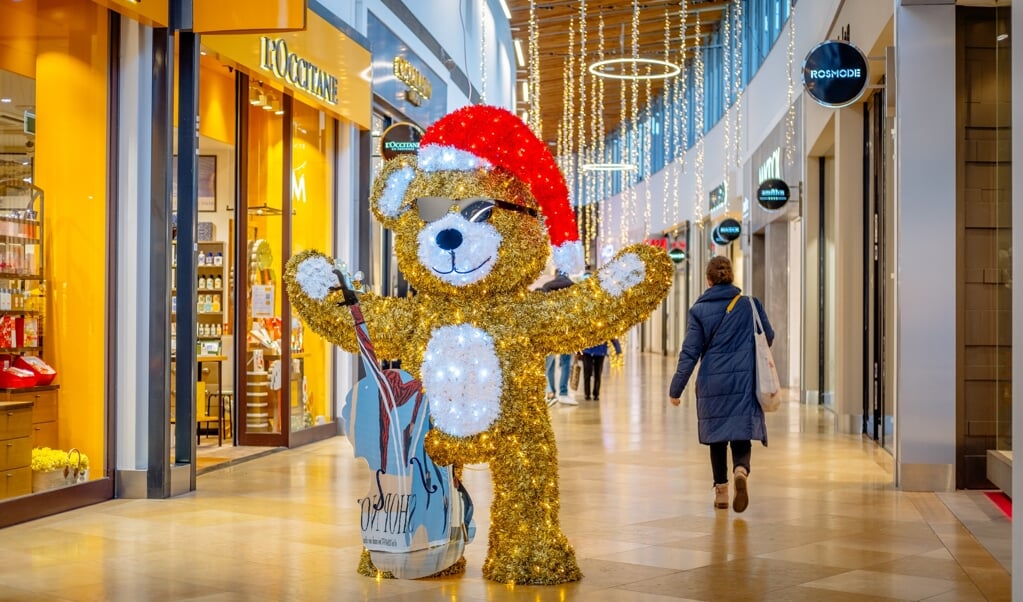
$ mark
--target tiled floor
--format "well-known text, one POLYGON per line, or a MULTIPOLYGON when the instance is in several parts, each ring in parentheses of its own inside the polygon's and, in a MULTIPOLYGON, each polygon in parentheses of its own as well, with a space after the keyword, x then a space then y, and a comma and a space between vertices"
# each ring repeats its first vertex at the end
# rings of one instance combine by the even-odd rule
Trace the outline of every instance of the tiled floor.
POLYGON ((985 510, 969 510, 967 493, 941 495, 895 491, 882 453, 861 437, 836 434, 820 409, 791 403, 769 418, 770 448, 754 447, 749 509, 743 514, 713 509, 707 448, 697 442, 692 401, 673 409, 664 399, 673 359, 633 355, 624 370, 606 377, 601 401, 551 409, 561 458, 562 522, 585 575, 581 582, 557 586, 510 586, 484 581, 480 568, 486 549, 490 484, 486 467, 468 467, 464 479, 476 502, 479 533, 467 550, 468 572, 453 578, 413 581, 369 579, 354 573, 361 549, 355 500, 368 490, 367 472, 354 462, 350 445, 343 437, 270 455, 201 475, 196 493, 169 500, 117 500, 0 530, 0 600, 417 600, 643 602, 677 600, 915 600, 958 601, 1010 599, 1010 576, 949 508, 967 504, 964 515, 1008 536, 1008 521, 985 510))

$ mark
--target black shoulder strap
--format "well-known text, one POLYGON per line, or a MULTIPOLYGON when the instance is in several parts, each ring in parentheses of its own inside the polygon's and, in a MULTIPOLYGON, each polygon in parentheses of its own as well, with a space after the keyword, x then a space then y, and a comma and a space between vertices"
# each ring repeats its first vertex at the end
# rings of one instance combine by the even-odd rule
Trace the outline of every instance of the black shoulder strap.
POLYGON ((727 307, 725 314, 719 322, 704 346, 703 352, 704 354, 708 350, 713 339, 724 320, 733 309, 737 302, 741 297, 741 293, 738 293, 731 301, 727 307))

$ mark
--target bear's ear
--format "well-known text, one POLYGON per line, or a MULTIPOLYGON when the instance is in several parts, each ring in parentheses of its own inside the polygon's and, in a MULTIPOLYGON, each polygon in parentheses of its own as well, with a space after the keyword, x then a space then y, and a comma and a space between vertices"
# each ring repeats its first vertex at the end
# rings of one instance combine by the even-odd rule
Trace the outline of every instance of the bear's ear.
POLYGON ((377 218, 385 227, 390 227, 406 211, 411 207, 411 203, 405 201, 406 193, 410 184, 418 176, 418 169, 415 155, 410 154, 397 157, 386 162, 374 183, 370 198, 372 211, 377 218))

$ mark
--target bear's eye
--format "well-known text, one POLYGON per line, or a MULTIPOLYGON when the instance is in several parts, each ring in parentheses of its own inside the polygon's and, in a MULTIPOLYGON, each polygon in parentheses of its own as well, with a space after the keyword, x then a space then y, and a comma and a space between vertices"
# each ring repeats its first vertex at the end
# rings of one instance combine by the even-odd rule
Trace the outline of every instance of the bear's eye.
POLYGON ((475 223, 485 222, 489 220, 495 207, 506 210, 524 213, 533 217, 537 217, 537 211, 532 208, 526 207, 501 200, 476 197, 472 198, 457 200, 441 197, 419 197, 414 201, 420 218, 425 222, 432 222, 440 219, 451 212, 457 212, 467 221, 475 223))

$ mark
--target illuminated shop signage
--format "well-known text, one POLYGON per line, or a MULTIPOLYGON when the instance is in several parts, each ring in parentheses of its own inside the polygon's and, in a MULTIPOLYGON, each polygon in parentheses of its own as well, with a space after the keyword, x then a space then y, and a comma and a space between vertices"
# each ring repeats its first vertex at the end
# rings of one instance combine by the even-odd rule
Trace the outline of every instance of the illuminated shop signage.
POLYGON ((408 91, 407 89, 405 96, 408 101, 416 106, 421 106, 423 101, 431 99, 432 91, 432 86, 430 80, 425 76, 405 58, 400 56, 396 56, 393 61, 393 71, 396 78, 410 87, 408 91))
POLYGON ((381 136, 380 147, 381 154, 387 161, 403 154, 412 154, 417 152, 423 131, 413 123, 401 122, 392 125, 385 130, 381 136))
POLYGON ((674 263, 679 263, 685 260, 687 256, 685 240, 679 239, 673 239, 668 236, 663 237, 648 239, 647 244, 651 245, 665 250, 674 263))
POLYGON ((757 201, 764 209, 771 210, 776 210, 781 208, 787 203, 790 198, 790 189, 786 182, 780 179, 772 178, 763 181, 759 186, 757 192, 757 201))
POLYGON ((717 225, 712 232, 712 240, 719 245, 725 245, 739 238, 741 231, 741 224, 736 220, 732 218, 726 218, 717 225))
POLYGON ((713 212, 724 207, 726 204, 726 189, 724 184, 721 184, 709 192, 709 210, 713 212))
POLYGON ((403 120, 427 126, 435 122, 447 113, 447 85, 444 79, 416 54, 415 45, 408 43, 393 32, 371 11, 367 11, 366 33, 373 58, 371 72, 372 96, 401 115, 403 120))
POLYGON ((827 107, 838 108, 852 104, 863 94, 867 84, 868 71, 866 58, 858 48, 847 42, 834 40, 823 42, 814 47, 806 57, 803 64, 803 84, 807 92, 817 103, 827 107))
POLYGON ((281 38, 273 39, 266 37, 261 37, 261 56, 260 67, 264 70, 270 72, 275 76, 321 100, 330 105, 338 105, 338 79, 303 57, 289 51, 286 41, 281 38))

